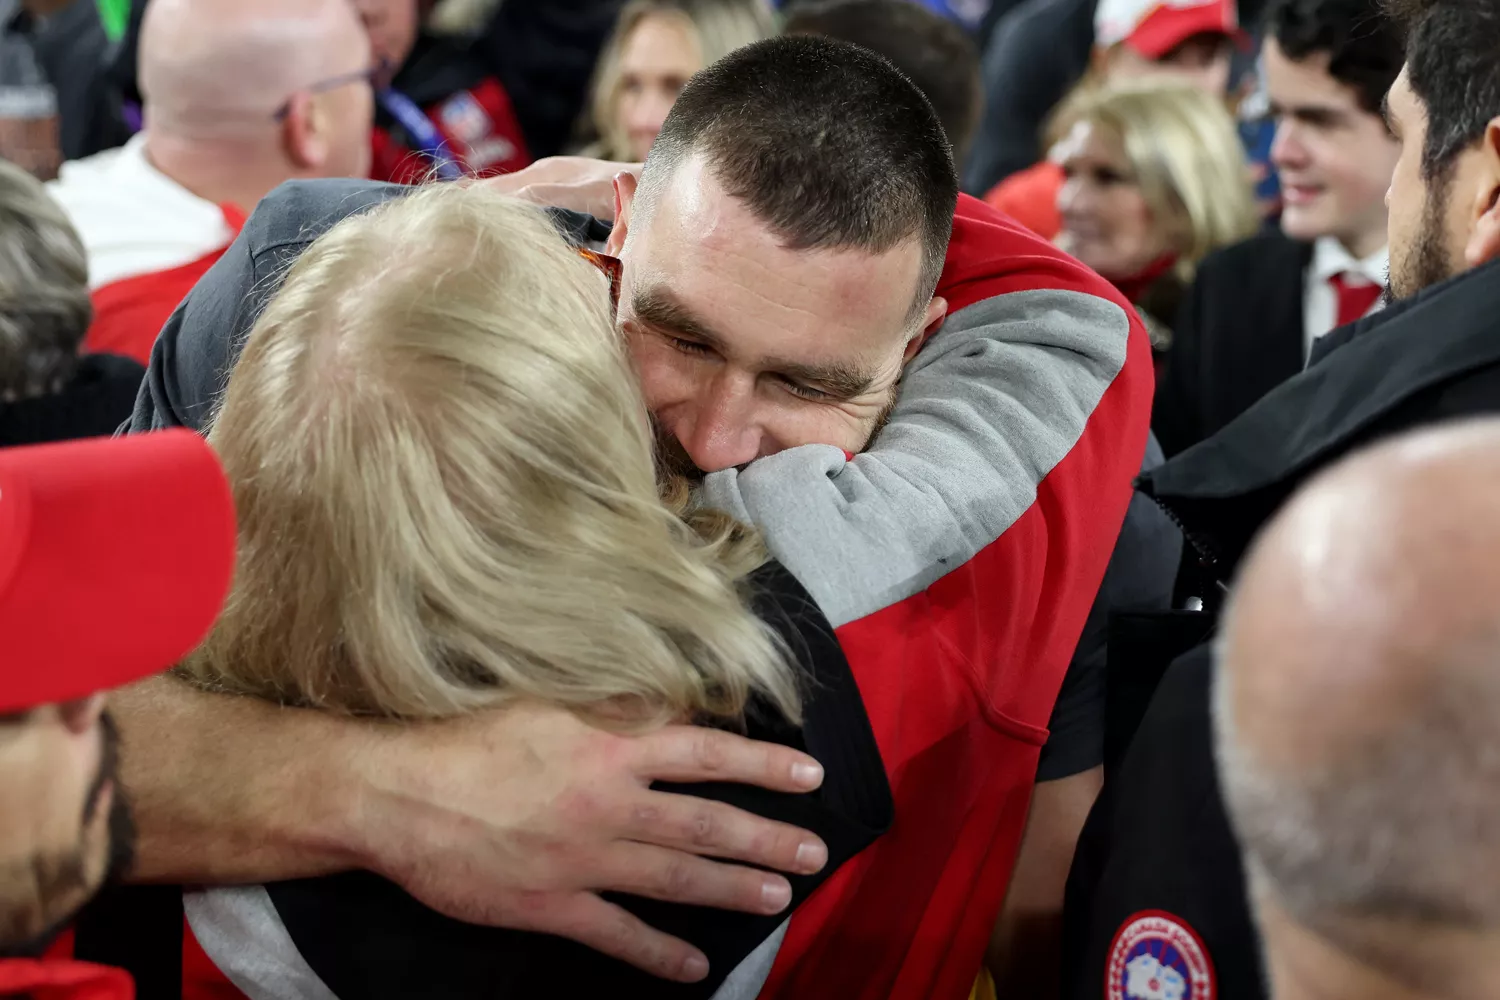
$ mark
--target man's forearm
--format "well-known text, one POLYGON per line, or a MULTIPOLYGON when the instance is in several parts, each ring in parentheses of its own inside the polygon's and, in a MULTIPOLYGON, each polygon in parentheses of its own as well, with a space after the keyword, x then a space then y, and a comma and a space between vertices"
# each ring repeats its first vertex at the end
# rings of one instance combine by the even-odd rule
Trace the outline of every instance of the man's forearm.
POLYGON ((201 692, 174 678, 159 676, 113 694, 110 708, 123 733, 123 782, 134 805, 139 834, 134 879, 191 883, 256 882, 321 874, 359 865, 346 837, 356 791, 339 779, 369 736, 357 723, 315 712, 282 708, 260 701, 201 692))
POLYGON ((997 996, 1043 1000, 1059 996, 1061 964, 1062 920, 1066 884, 1079 836, 1103 783, 1103 766, 1067 778, 1038 784, 1006 900, 993 932, 986 962, 995 979, 997 996))

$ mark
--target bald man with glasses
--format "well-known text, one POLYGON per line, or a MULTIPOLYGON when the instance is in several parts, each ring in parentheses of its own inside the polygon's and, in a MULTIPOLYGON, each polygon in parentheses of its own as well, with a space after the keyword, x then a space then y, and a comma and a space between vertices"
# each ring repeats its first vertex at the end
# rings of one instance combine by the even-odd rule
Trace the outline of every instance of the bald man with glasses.
POLYGON ((128 355, 145 363, 161 326, 199 277, 218 259, 263 196, 286 180, 323 177, 360 177, 368 175, 374 106, 372 85, 381 74, 356 8, 347 0, 152 0, 142 27, 139 57, 145 129, 122 148, 66 164, 51 190, 80 233, 87 252, 96 317, 84 346, 88 351, 128 355))

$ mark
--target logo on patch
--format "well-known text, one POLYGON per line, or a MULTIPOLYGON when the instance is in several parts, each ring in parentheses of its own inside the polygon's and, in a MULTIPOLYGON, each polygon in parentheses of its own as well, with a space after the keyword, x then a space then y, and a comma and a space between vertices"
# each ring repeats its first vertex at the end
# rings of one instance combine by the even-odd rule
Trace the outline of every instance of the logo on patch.
POLYGON ((1145 911, 1130 916, 1117 933, 1111 945, 1106 971, 1105 1000, 1214 1000, 1217 991, 1214 970, 1206 948, 1196 933, 1176 916, 1160 911, 1145 911))
POLYGON ((494 128, 491 118, 479 101, 469 91, 462 91, 449 99, 440 107, 439 116, 446 131, 454 138, 468 145, 473 146, 489 136, 494 128))

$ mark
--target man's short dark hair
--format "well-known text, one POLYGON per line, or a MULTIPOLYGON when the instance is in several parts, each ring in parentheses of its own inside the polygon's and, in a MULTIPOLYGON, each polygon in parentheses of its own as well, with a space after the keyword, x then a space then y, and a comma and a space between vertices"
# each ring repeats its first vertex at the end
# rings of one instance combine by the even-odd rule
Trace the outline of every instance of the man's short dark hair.
POLYGON ((1403 47, 1397 26, 1382 12, 1380 0, 1274 0, 1266 12, 1266 35, 1274 39, 1289 58, 1300 61, 1320 52, 1328 52, 1330 76, 1355 89, 1360 104, 1368 113, 1379 114, 1386 94, 1400 72, 1404 59, 1403 47))
POLYGON ((849 43, 812 36, 774 38, 742 48, 694 76, 679 95, 647 159, 641 184, 644 197, 651 199, 682 161, 702 154, 715 177, 792 250, 857 249, 881 254, 919 237, 925 258, 915 311, 923 310, 937 285, 945 259, 959 188, 949 145, 932 106, 917 87, 881 56, 849 43))
POLYGON ((920 88, 933 106, 952 145, 956 162, 963 163, 984 103, 979 56, 974 40, 955 22, 911 0, 813 0, 790 7, 784 29, 787 34, 813 34, 858 44, 887 58, 920 88))
POLYGON ((1500 3, 1495 0, 1388 0, 1387 7, 1406 37, 1407 78, 1412 91, 1426 110, 1427 126, 1422 172, 1429 178, 1448 177, 1458 154, 1483 138, 1489 122, 1500 115, 1500 3))

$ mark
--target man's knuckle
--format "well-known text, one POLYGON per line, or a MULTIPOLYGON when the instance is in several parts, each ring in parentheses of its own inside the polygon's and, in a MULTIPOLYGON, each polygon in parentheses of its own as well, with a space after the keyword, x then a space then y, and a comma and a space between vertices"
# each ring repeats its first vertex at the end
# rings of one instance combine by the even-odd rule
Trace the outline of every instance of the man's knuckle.
POLYGON ((706 772, 717 773, 723 770, 727 764, 728 754, 721 734, 706 730, 696 734, 695 758, 699 766, 706 772))
POLYGON ((664 815, 660 808, 649 802, 639 802, 631 805, 629 819, 631 828, 636 831, 648 832, 660 828, 664 822, 664 815))
POLYGON ((600 797, 595 791, 584 789, 575 789, 564 793, 558 799, 557 804, 560 816, 572 829, 592 827, 599 819, 602 809, 600 797))
POLYGON ((723 831, 723 825, 711 809, 703 808, 695 811, 690 821, 689 836, 692 844, 699 847, 717 846, 723 831))
POLYGON ((666 863, 660 873, 659 880, 659 890, 669 898, 676 899, 686 896, 696 884, 696 874, 692 865, 684 860, 673 860, 666 863))
POLYGON ((776 863, 788 861, 794 858, 801 839, 798 835, 793 832, 778 826, 756 834, 751 841, 751 849, 755 856, 776 863))

